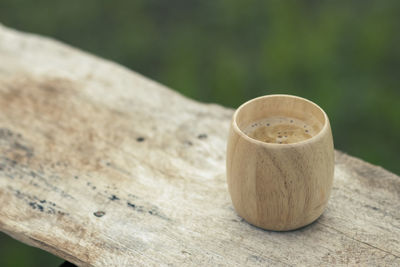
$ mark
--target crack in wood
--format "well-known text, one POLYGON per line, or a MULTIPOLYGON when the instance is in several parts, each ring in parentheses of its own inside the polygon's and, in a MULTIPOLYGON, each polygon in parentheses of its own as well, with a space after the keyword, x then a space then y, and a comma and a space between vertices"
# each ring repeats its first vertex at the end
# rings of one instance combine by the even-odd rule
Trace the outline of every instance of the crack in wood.
POLYGON ((373 245, 361 240, 359 240, 347 234, 342 231, 339 230, 334 227, 328 225, 320 222, 317 222, 321 225, 328 228, 333 230, 354 241, 361 243, 365 245, 383 252, 393 256, 397 259, 399 259, 400 257, 400 256, 395 254, 391 252, 373 245))

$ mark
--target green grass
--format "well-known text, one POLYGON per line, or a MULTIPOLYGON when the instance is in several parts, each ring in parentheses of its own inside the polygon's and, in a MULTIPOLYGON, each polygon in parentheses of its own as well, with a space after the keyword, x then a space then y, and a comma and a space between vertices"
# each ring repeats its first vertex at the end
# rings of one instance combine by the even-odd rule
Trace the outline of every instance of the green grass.
POLYGON ((56 267, 62 264, 64 260, 58 258, 40 249, 28 246, 13 239, 5 234, 0 232, 0 266, 5 267, 43 267, 52 267, 52 266, 56 267))

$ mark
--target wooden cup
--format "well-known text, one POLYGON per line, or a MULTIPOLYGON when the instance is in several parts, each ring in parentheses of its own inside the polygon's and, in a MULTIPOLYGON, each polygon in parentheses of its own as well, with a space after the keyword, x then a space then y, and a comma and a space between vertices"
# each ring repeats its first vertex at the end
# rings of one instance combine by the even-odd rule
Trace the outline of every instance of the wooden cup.
POLYGON ((237 213, 251 224, 265 229, 281 231, 292 230, 307 225, 315 220, 323 213, 329 198, 332 185, 334 170, 334 149, 332 135, 329 120, 325 112, 313 102, 303 98, 287 95, 267 95, 250 100, 239 107, 234 114, 231 124, 227 150, 227 181, 232 201, 237 213), (250 138, 243 132, 243 128, 254 122, 270 116, 285 116, 303 120, 309 125, 315 125, 315 121, 322 126, 317 134, 309 139, 290 144, 281 144, 267 143, 250 138))

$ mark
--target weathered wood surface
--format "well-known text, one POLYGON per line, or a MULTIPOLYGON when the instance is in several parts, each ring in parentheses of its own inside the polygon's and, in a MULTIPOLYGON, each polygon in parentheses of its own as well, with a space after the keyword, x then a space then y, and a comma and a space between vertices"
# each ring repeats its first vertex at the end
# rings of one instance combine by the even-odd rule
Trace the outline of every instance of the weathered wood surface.
POLYGON ((225 179, 225 160, 226 142, 232 110, 215 105, 197 103, 116 64, 95 57, 49 39, 0 27, 0 230, 25 243, 41 248, 81 266, 192 265, 216 266, 257 265, 305 265, 312 266, 333 264, 394 266, 400 264, 400 178, 382 169, 341 153, 337 151, 333 192, 326 211, 316 222, 300 230, 289 232, 274 232, 258 229, 241 220, 232 208, 225 179))

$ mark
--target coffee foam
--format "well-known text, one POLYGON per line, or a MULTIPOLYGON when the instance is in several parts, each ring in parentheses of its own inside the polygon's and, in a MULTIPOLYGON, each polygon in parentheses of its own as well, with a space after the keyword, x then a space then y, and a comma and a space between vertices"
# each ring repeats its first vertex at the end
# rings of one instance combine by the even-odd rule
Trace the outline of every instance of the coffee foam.
POLYGON ((297 143, 309 139, 317 134, 320 130, 322 125, 318 124, 309 125, 304 121, 300 119, 288 117, 269 117, 258 121, 256 121, 244 128, 243 132, 251 138, 264 142, 268 143, 283 144, 288 144, 297 143))

